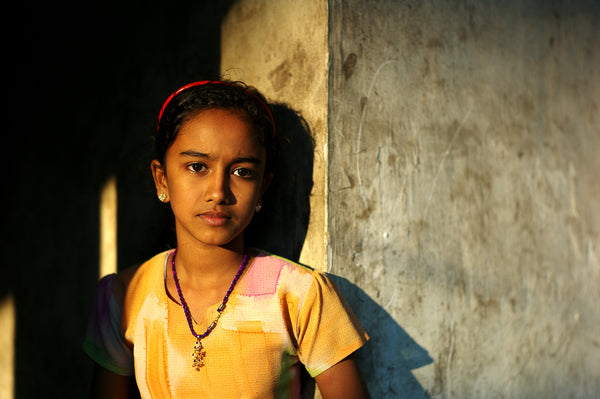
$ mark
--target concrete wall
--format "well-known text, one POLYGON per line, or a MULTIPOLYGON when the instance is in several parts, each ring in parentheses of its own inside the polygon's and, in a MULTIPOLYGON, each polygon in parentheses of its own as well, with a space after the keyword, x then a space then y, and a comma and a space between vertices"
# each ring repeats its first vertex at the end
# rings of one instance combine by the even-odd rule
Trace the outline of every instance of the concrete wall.
POLYGON ((547 2, 381 1, 373 2, 330 0, 329 44, 331 53, 328 126, 329 161, 328 170, 329 271, 337 276, 373 339, 359 356, 373 398, 412 397, 585 398, 600 397, 600 265, 598 260, 600 247, 600 111, 600 9, 596 2, 547 2))

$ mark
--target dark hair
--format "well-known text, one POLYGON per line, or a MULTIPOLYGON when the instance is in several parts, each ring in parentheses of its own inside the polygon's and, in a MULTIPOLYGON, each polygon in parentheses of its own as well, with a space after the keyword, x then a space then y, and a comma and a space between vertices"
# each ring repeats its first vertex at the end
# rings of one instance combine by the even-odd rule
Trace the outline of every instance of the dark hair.
POLYGON ((267 155, 266 171, 272 171, 272 162, 274 158, 275 144, 275 128, 270 109, 265 98, 257 89, 242 82, 222 81, 212 81, 191 84, 179 90, 164 104, 154 136, 155 157, 164 167, 166 152, 175 140, 180 129, 188 121, 200 113, 210 109, 224 109, 237 112, 250 123, 252 131, 259 142, 265 146, 267 155))

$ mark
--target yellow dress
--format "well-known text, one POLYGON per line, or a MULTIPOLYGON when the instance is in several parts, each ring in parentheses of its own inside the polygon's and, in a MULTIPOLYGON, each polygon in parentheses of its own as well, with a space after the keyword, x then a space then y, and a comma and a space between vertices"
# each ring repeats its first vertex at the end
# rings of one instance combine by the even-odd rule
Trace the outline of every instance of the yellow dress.
MULTIPOLYGON (((189 330, 183 308, 168 295, 165 286, 165 274, 170 252, 160 253, 139 267, 124 294, 114 288, 114 275, 104 278, 100 283, 83 348, 93 360, 105 368, 122 375, 135 375, 142 398, 300 398, 300 367, 304 367, 313 378, 361 347, 369 339, 351 310, 327 275, 282 258, 261 252, 247 267, 237 284, 215 329, 201 342, 206 352, 205 365, 196 371, 192 366, 192 355, 196 340, 189 330)), ((195 327, 196 331, 205 331, 216 315, 218 304, 208 310, 195 327)))

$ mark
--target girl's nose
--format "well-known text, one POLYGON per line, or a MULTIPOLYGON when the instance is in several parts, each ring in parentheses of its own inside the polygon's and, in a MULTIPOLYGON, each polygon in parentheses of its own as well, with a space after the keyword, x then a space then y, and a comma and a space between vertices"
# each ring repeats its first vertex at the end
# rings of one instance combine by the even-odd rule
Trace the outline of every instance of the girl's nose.
POLYGON ((207 178, 207 184, 205 196, 206 201, 215 203, 216 204, 221 204, 230 202, 232 194, 230 188, 230 182, 229 175, 225 173, 221 173, 214 170, 207 178))

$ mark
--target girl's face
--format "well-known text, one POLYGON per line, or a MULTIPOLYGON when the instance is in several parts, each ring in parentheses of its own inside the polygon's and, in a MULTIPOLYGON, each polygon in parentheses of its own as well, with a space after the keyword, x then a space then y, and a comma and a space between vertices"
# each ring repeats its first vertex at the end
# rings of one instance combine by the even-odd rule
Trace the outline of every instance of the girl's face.
POLYGON ((223 109, 210 109, 202 112, 185 123, 181 128, 175 140, 167 152, 164 166, 156 160, 152 162, 152 170, 158 193, 166 193, 175 217, 178 245, 189 243, 197 243, 210 246, 234 246, 239 249, 243 246, 243 231, 250 222, 270 180, 270 176, 265 177, 266 150, 253 136, 250 125, 236 112, 223 109))

